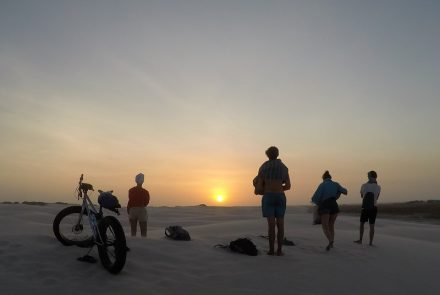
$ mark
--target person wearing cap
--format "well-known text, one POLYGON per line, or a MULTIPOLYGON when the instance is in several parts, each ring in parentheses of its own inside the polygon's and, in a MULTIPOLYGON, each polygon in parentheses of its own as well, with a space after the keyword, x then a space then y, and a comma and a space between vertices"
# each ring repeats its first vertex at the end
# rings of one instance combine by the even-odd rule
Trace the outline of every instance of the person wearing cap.
POLYGON ((334 229, 335 222, 339 211, 339 207, 337 201, 341 194, 347 195, 347 190, 338 183, 333 181, 329 171, 325 171, 322 177, 323 181, 318 187, 311 200, 315 204, 318 206, 318 212, 321 218, 321 222, 323 231, 325 235, 328 240, 328 244, 325 250, 329 251, 334 245, 335 232, 334 229))
POLYGON ((381 192, 381 186, 377 182, 377 173, 374 171, 369 171, 367 174, 368 178, 368 182, 364 183, 361 187, 360 193, 363 200, 361 213, 360 220, 360 233, 359 240, 354 241, 355 243, 362 244, 363 235, 364 231, 364 226, 365 222, 369 222, 370 229, 369 236, 370 240, 368 245, 373 246, 373 241, 375 229, 375 222, 377 214, 377 201, 381 192), (367 204, 371 201, 371 205, 367 204), (368 199, 371 198, 371 200, 368 199))
POLYGON ((267 149, 265 153, 268 158, 268 161, 264 162, 259 169, 255 182, 261 183, 263 196, 261 201, 262 205, 262 216, 267 218, 268 225, 269 247, 268 255, 272 255, 283 256, 282 247, 284 240, 284 217, 286 209, 286 197, 284 191, 291 189, 291 184, 288 169, 278 157, 279 155, 279 151, 277 147, 273 146, 267 149), (275 235, 277 239, 277 250, 275 253, 275 235), (277 228, 277 234, 275 234, 275 228, 277 228))
POLYGON ((137 224, 139 223, 142 238, 147 236, 147 212, 146 207, 149 203, 150 199, 150 196, 148 191, 142 187, 144 180, 144 175, 141 173, 135 176, 136 186, 129 189, 128 198, 127 210, 129 217, 131 228, 131 236, 136 236, 137 230, 137 224))

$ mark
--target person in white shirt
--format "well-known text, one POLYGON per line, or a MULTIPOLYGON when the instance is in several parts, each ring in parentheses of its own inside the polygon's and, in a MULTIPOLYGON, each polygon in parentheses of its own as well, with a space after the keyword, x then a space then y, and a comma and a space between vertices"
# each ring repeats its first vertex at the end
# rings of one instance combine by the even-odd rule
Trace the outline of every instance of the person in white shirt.
POLYGON ((360 191, 361 197, 363 199, 360 220, 360 233, 359 240, 354 241, 355 243, 362 244, 363 235, 364 231, 364 225, 368 220, 370 227, 370 235, 369 233, 370 240, 369 245, 372 246, 373 244, 375 222, 377 214, 377 201, 381 192, 381 186, 377 184, 377 173, 374 171, 369 171, 367 175, 368 175, 368 182, 363 184, 360 191))

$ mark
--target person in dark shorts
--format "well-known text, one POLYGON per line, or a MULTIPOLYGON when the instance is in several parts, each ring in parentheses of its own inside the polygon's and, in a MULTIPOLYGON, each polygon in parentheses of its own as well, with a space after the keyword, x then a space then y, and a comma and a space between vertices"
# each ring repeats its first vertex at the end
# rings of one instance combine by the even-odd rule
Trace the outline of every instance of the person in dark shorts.
POLYGON ((269 247, 268 255, 276 255, 281 256, 283 255, 282 248, 284 237, 284 216, 286 209, 286 197, 284 193, 285 190, 289 190, 291 186, 288 169, 278 158, 279 152, 277 147, 272 146, 266 150, 266 154, 269 160, 263 163, 259 169, 258 174, 254 182, 260 183, 263 189, 262 206, 262 216, 267 218, 268 225, 269 247), (275 228, 279 229, 278 230, 276 235, 277 239, 277 250, 275 253, 275 228))
POLYGON ((347 195, 347 190, 338 183, 333 181, 329 171, 325 171, 322 177, 323 181, 318 187, 312 198, 312 202, 318 206, 318 211, 321 218, 321 222, 323 231, 328 240, 328 244, 325 250, 329 251, 333 247, 335 234, 334 229, 335 222, 339 211, 339 207, 337 201, 341 194, 347 195))
POLYGON ((377 205, 377 201, 379 197, 381 191, 381 187, 377 183, 377 173, 374 171, 369 171, 367 175, 368 177, 368 182, 363 184, 360 192, 362 200, 363 200, 362 205, 360 220, 360 233, 359 240, 354 241, 355 243, 362 244, 362 242, 364 231, 364 224, 369 221, 370 231, 369 235, 370 239, 369 244, 372 247, 375 230, 375 222, 378 210, 377 205))

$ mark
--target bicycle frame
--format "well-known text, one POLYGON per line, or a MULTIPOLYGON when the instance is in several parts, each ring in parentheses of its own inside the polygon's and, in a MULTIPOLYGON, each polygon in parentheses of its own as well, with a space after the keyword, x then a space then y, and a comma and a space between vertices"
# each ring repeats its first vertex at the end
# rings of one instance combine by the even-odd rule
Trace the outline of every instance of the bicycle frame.
POLYGON ((99 232, 96 216, 98 216, 103 213, 97 211, 95 207, 89 197, 87 193, 87 190, 81 191, 81 182, 80 185, 78 197, 83 199, 82 204, 82 209, 77 224, 81 223, 84 212, 88 213, 87 214, 90 226, 93 232, 94 240, 95 244, 102 245, 102 239, 100 231, 99 232))
POLYGON ((53 231, 56 238, 65 246, 70 246, 74 245, 83 248, 88 248, 88 252, 81 260, 87 261, 90 252, 97 246, 99 257, 104 268, 113 274, 119 273, 123 268, 125 264, 128 250, 124 231, 122 226, 117 218, 113 216, 104 216, 103 209, 104 208, 119 214, 120 204, 116 197, 112 195, 112 191, 105 192, 98 190, 99 194, 96 205, 92 202, 92 198, 88 196, 88 191, 94 191, 93 185, 86 183, 82 183, 83 175, 81 175, 76 191, 78 202, 81 198, 81 204, 69 206, 61 210, 55 217, 53 224, 53 231), (84 221, 88 218, 88 222, 84 221))

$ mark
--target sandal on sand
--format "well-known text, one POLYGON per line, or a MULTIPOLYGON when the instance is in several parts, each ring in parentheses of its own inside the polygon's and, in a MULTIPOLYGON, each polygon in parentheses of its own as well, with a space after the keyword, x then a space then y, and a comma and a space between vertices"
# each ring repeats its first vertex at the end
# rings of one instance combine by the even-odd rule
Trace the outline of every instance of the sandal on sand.
MULTIPOLYGON (((295 243, 293 241, 289 240, 288 240, 284 237, 283 241, 283 245, 291 246, 295 246, 295 243)), ((269 236, 261 235, 259 235, 259 237, 267 239, 269 239, 269 236)))
POLYGON ((293 241, 289 240, 288 241, 285 237, 283 240, 283 245, 291 246, 295 246, 295 243, 293 241))
POLYGON ((359 244, 362 244, 362 240, 357 240, 355 241, 352 242, 359 244))
POLYGON ((327 251, 329 251, 332 247, 333 249, 333 245, 334 241, 332 241, 327 245, 326 250, 327 251))

